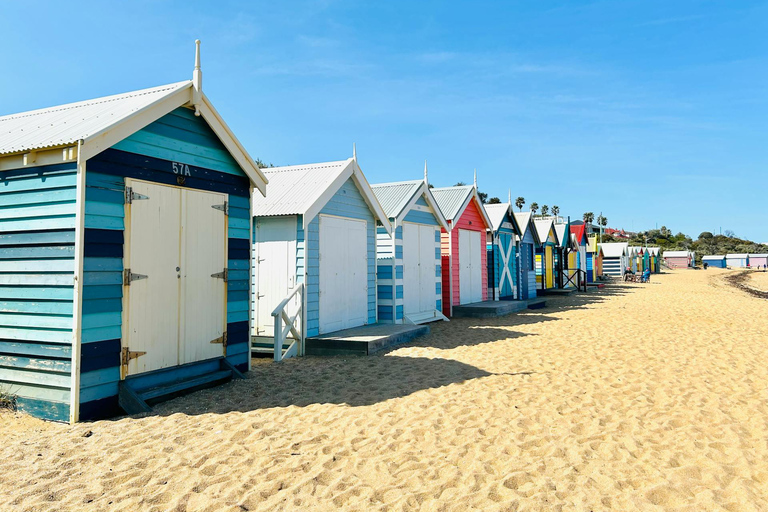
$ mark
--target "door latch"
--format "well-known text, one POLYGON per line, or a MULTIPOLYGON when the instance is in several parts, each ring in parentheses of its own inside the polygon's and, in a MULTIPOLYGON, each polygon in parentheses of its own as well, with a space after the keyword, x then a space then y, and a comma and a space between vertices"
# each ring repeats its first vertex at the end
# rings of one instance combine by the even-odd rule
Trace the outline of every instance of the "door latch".
POLYGON ((129 286, 132 281, 147 279, 149 275, 145 275, 132 273, 130 268, 124 269, 124 285, 129 286))

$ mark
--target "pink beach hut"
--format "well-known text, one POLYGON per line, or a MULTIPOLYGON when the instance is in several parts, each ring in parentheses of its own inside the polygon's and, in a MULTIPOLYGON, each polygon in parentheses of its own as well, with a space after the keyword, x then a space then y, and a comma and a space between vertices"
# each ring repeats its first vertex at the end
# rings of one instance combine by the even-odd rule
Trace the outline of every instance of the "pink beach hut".
POLYGON ((749 254, 748 257, 749 267, 759 268, 768 265, 768 254, 749 254))
POLYGON ((452 316, 454 306, 483 302, 487 300, 487 275, 486 230, 493 227, 478 195, 476 185, 433 188, 431 193, 448 223, 449 230, 442 229, 441 239, 442 269, 442 300, 443 314, 448 317, 452 316))

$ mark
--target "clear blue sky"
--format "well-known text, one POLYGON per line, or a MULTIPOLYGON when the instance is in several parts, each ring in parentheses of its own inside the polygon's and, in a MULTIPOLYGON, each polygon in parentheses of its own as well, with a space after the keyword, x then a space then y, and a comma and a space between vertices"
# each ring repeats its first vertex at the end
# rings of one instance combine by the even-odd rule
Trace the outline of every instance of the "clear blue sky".
POLYGON ((0 0, 0 115, 163 84, 191 78, 195 38, 202 39, 204 90, 253 156, 280 166, 350 157, 352 142, 357 143, 359 161, 370 182, 420 178, 425 157, 429 162, 431 181, 438 186, 472 180, 472 168, 478 168, 480 189, 505 200, 508 189, 531 202, 560 206, 563 213, 579 218, 584 211, 604 212, 611 226, 639 230, 664 225, 695 237, 703 230, 727 229, 760 242, 768 242, 766 207, 768 148, 768 2, 662 0, 577 2, 527 1, 483 2, 391 1, 249 2, 217 1, 45 2, 0 0))

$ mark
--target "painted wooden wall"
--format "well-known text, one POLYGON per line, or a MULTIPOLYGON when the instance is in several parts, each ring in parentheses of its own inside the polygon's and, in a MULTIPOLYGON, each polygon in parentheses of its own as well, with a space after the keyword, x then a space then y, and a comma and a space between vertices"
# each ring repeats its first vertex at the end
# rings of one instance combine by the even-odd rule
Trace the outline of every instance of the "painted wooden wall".
POLYGON ((518 274, 520 279, 518 287, 519 295, 522 299, 536 298, 536 282, 535 259, 535 242, 532 230, 534 228, 529 228, 526 232, 520 243, 520 254, 519 262, 520 262, 518 274), (523 286, 523 280, 526 280, 527 286, 523 286))
MULTIPOLYGON (((354 182, 353 178, 349 178, 321 210, 320 214, 332 215, 366 221, 367 237, 368 295, 368 324, 376 323, 376 229, 374 216, 354 182)), ((317 336, 319 332, 319 218, 315 217, 309 223, 306 235, 307 293, 307 336, 317 336)))
MULTIPOLYGON (((19 409, 34 415, 63 422, 69 419, 71 379, 75 237, 76 165, 72 163, 4 172, 0 174, 0 391, 16 396, 19 409)), ((87 376, 85 385, 92 383, 87 376)))
MULTIPOLYGON (((383 323, 402 323, 404 318, 403 253, 403 241, 402 224, 395 228, 393 235, 389 235, 383 227, 377 228, 377 306, 378 322, 383 323)), ((435 294, 436 307, 437 311, 442 311, 442 297, 441 270, 440 233, 436 230, 435 271, 436 281, 435 294)), ((404 221, 416 224, 427 225, 436 227, 440 225, 433 213, 411 208, 404 217, 404 221)), ((424 207, 429 207, 422 194, 415 204, 424 207)), ((395 219, 391 217, 390 221, 394 226, 395 219)))
MULTIPOLYGON (((469 204, 451 227, 451 234, 446 234, 443 228, 441 238, 441 251, 443 259, 442 273, 443 299, 443 312, 444 316, 450 316, 452 305, 460 305, 459 272, 459 229, 462 229, 481 232, 480 242, 481 246, 481 254, 486 254, 486 228, 485 221, 478 209, 475 201, 471 200, 469 204), (445 293, 447 284, 449 292, 445 293), (447 239, 448 235, 450 239, 450 246, 447 239)), ((487 258, 481 257, 481 264, 481 285, 483 302, 488 299, 488 281, 487 258)))
POLYGON ((509 300, 512 299, 517 299, 519 295, 517 288, 519 278, 517 266, 518 268, 517 248, 515 240, 515 235, 510 223, 506 221, 499 230, 494 233, 493 239, 493 243, 487 245, 493 267, 488 269, 488 274, 489 290, 493 290, 493 298, 509 300), (506 266, 508 274, 511 278, 511 284, 506 277, 502 283, 502 276, 505 275, 504 268, 506 266), (510 251, 510 256, 505 266, 502 252, 506 255, 508 250, 510 251))

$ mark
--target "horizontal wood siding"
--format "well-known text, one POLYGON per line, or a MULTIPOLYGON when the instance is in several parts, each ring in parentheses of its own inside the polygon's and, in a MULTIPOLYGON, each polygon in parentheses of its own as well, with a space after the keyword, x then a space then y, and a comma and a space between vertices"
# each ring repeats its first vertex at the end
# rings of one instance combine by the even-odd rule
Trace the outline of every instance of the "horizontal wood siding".
POLYGON ((441 302, 443 314, 447 317, 452 316, 451 306, 452 306, 450 298, 451 294, 451 249, 450 245, 452 236, 452 233, 448 232, 443 228, 440 235, 441 265, 441 302))
POLYGON ((46 419, 65 421, 69 419, 74 282, 76 174, 76 165, 72 163, 0 173, 0 391, 17 397, 17 404, 21 410, 46 419))
MULTIPOLYGON (((451 266, 451 282, 453 287, 451 300, 453 305, 460 305, 459 275, 459 229, 462 229, 481 232, 480 242, 483 255, 486 251, 486 227, 484 219, 480 213, 474 200, 471 200, 468 205, 457 220, 451 231, 452 240, 453 244, 452 248, 453 252, 451 266)), ((487 262, 486 258, 481 258, 482 266, 482 289, 483 301, 487 300, 488 277, 487 268, 487 262)))
MULTIPOLYGON (((368 324, 376 323, 376 250, 377 240, 375 220, 373 214, 357 188, 352 178, 345 182, 320 211, 320 214, 362 220, 366 220, 367 236, 368 303, 368 324)), ((310 222, 306 233, 307 271, 307 336, 317 336, 319 332, 319 217, 315 216, 310 222)))

